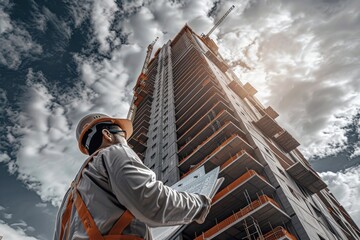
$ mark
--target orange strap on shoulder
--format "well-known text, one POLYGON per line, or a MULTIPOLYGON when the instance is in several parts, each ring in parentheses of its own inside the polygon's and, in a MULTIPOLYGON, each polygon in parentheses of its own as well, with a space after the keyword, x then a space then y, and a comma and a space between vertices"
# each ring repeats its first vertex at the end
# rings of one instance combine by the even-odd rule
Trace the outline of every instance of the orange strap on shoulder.
POLYGON ((79 216, 81 220, 90 240, 101 240, 104 238, 103 237, 98 228, 86 206, 86 205, 82 199, 80 194, 77 189, 74 189, 75 193, 76 194, 74 203, 77 210, 79 216))
MULTIPOLYGON (((77 185, 78 185, 82 176, 82 173, 85 168, 97 153, 99 151, 95 151, 86 161, 83 165, 78 175, 73 182, 71 186, 71 191, 69 195, 66 209, 62 217, 60 239, 61 240, 63 239, 66 224, 69 222, 71 215, 72 207, 74 203, 78 214, 78 215, 82 222, 88 236, 90 240, 143 240, 143 238, 132 235, 122 235, 123 230, 130 224, 134 217, 128 210, 125 211, 114 225, 106 237, 102 235, 89 211, 80 194, 77 189, 77 185)), ((68 237, 66 235, 66 240, 68 237)))

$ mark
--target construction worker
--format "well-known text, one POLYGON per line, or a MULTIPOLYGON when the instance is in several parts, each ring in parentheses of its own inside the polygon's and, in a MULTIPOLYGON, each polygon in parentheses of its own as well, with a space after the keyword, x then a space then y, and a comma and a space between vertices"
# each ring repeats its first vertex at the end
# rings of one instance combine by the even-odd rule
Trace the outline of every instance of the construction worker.
POLYGON ((205 196, 183 192, 179 192, 165 185, 160 181, 156 180, 155 173, 145 166, 132 149, 128 146, 127 141, 133 131, 131 120, 114 118, 101 114, 91 114, 84 117, 79 123, 76 130, 78 144, 81 151, 90 156, 83 165, 65 196, 58 213, 54 239, 96 239, 117 239, 121 240, 126 239, 134 240, 147 239, 152 239, 148 226, 154 227, 161 226, 185 224, 192 222, 203 223, 210 207, 210 199, 205 196))

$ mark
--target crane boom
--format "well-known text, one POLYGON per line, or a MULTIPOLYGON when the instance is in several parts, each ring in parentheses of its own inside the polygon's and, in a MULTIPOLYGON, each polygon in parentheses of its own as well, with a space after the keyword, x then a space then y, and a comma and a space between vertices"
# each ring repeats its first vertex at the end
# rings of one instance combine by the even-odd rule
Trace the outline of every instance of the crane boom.
POLYGON ((235 5, 232 5, 228 11, 222 16, 222 18, 218 20, 212 28, 205 36, 205 37, 209 37, 212 32, 220 25, 227 16, 235 7, 235 5))
POLYGON ((143 97, 140 93, 142 92, 146 94, 148 93, 145 89, 147 77, 148 64, 149 64, 153 48, 155 44, 159 37, 156 37, 156 38, 153 42, 148 45, 146 56, 141 72, 139 76, 136 84, 134 88, 134 94, 127 117, 129 120, 133 121, 138 104, 142 101, 143 97))
POLYGON ((147 71, 147 67, 150 60, 151 55, 153 48, 159 37, 156 37, 156 38, 153 42, 148 45, 146 57, 143 65, 141 73, 144 74, 146 74, 147 71))

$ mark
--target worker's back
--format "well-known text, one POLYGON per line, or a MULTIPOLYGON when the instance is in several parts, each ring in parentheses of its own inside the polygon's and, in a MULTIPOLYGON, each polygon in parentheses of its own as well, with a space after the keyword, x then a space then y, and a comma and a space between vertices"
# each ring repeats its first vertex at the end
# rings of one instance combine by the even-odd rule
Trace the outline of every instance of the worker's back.
MULTIPOLYGON (((81 179, 77 188, 81 196, 96 224, 102 234, 106 235, 124 212, 127 209, 119 203, 119 199, 113 194, 112 184, 122 184, 120 183, 111 183, 108 175, 109 171, 106 169, 114 164, 108 161, 115 161, 109 156, 111 155, 110 151, 116 150, 117 153, 122 152, 119 148, 127 147, 126 152, 131 152, 132 150, 126 146, 114 146, 101 150, 83 170, 81 179)), ((66 226, 65 230, 64 239, 89 239, 74 205, 73 204, 70 219, 70 226, 66 226)), ((123 234, 134 234, 149 239, 149 236, 146 237, 146 225, 138 220, 134 219, 131 224, 123 232, 123 234)), ((54 239, 60 239, 61 219, 60 219, 66 208, 71 188, 65 196, 58 213, 56 230, 54 239)), ((136 154, 133 154, 134 160, 137 158, 136 154)))

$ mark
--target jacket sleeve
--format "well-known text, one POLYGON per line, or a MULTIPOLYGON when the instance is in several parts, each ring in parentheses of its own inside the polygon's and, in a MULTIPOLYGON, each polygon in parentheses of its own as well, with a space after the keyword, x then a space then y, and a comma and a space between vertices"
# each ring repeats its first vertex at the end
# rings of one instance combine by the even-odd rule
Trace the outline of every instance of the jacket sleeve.
POLYGON ((132 150, 127 146, 118 146, 110 147, 108 151, 104 152, 103 156, 110 183, 110 187, 120 203, 126 207, 137 219, 153 227, 159 226, 185 224, 194 221, 199 223, 203 223, 210 207, 210 199, 202 195, 179 192, 165 185, 160 181, 156 180, 155 173, 145 166, 132 150))

